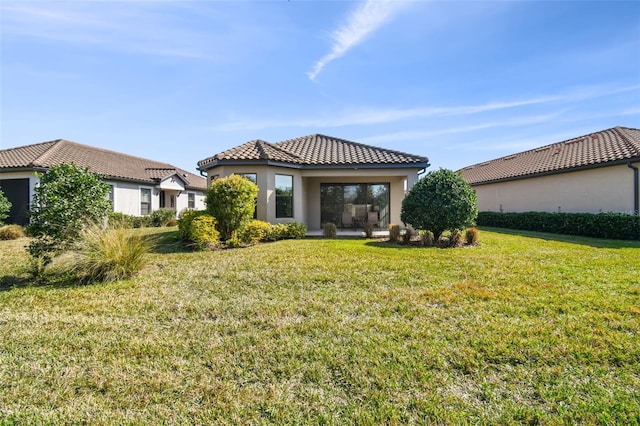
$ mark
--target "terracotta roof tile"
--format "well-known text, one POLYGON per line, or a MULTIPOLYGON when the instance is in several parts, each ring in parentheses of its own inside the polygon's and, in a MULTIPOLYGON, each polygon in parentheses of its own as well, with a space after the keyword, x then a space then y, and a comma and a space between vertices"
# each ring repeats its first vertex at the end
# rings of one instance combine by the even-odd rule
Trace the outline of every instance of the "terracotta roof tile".
POLYGON ((623 162, 629 160, 640 161, 640 129, 616 127, 609 129, 575 138, 470 166, 462 169, 462 176, 470 184, 478 184, 529 177, 542 174, 558 173, 585 167, 596 167, 614 162, 623 162))
POLYGON ((0 170, 21 169, 46 169, 57 164, 72 162, 80 166, 87 167, 93 172, 112 178, 150 183, 156 183, 165 178, 174 174, 179 174, 190 188, 202 190, 206 189, 206 179, 178 168, 169 164, 146 159, 64 140, 56 140, 47 142, 2 150, 0 150, 0 170))
POLYGON ((393 164, 412 165, 419 167, 425 167, 428 162, 428 158, 358 143, 346 140, 314 133, 313 135, 288 140, 273 144, 259 140, 249 142, 198 162, 199 167, 235 160, 240 161, 276 161, 301 166, 343 166, 366 165, 389 165, 393 164))

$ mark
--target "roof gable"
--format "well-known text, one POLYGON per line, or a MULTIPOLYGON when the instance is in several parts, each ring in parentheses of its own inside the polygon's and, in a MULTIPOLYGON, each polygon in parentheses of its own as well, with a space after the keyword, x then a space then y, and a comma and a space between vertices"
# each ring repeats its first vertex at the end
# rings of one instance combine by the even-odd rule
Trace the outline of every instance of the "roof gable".
POLYGON ((477 164, 462 169, 462 176, 470 184, 478 184, 525 178, 545 174, 560 173, 583 168, 600 167, 633 160, 640 161, 640 129, 616 127, 575 138, 477 164))
POLYGON ((255 140, 223 152, 198 162, 199 169, 207 166, 211 167, 220 164, 236 162, 279 162, 302 167, 336 167, 390 165, 424 167, 428 166, 428 158, 363 144, 319 134, 314 134, 273 144, 260 140, 255 140))
POLYGON ((7 149, 0 151, 0 169, 47 169, 54 165, 72 162, 83 167, 87 167, 93 172, 115 180, 128 180, 155 184, 172 175, 178 175, 190 188, 206 190, 206 179, 178 168, 169 164, 77 143, 61 139, 48 142, 7 149))

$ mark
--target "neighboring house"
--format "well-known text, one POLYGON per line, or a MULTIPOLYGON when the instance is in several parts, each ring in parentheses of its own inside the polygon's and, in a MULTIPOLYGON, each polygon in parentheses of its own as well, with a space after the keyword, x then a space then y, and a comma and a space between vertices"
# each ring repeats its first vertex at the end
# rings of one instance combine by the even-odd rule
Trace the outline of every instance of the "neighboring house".
POLYGON ((547 212, 614 212, 639 214, 639 205, 640 129, 616 127, 474 165, 462 169, 462 176, 476 191, 480 211, 511 212, 542 211, 547 212))
POLYGON ((167 208, 179 211, 188 208, 203 209, 206 180, 202 177, 188 172, 166 163, 154 161, 64 140, 56 140, 47 142, 7 149, 0 150, 0 188, 13 205, 7 223, 25 224, 27 220, 26 214, 33 197, 34 189, 39 182, 36 172, 46 172, 51 166, 66 163, 74 163, 79 166, 88 167, 92 172, 102 175, 111 188, 109 196, 112 201, 114 211, 136 216, 142 216, 160 208, 167 208))
POLYGON ((343 228, 359 228, 365 223, 372 223, 378 227, 385 227, 390 223, 400 223, 401 201, 418 178, 418 174, 428 167, 428 158, 376 147, 318 134, 314 134, 273 144, 260 140, 251 141, 198 162, 198 169, 207 173, 209 180, 234 174, 244 175, 257 183, 259 190, 255 215, 257 219, 274 223, 297 221, 306 225, 310 230, 321 229, 322 225, 329 222, 343 228))

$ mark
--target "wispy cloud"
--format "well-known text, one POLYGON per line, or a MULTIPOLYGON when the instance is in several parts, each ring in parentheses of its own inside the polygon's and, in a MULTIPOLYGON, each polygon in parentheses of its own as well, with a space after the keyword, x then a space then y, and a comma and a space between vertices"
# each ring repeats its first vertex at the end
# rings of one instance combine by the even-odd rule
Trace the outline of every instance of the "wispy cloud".
POLYGON ((442 117, 468 116, 499 111, 509 110, 544 104, 564 106, 577 102, 640 90, 640 86, 608 87, 587 87, 577 88, 561 93, 520 99, 501 101, 490 101, 482 104, 470 105, 436 106, 400 109, 357 108, 337 111, 327 116, 308 119, 293 119, 289 117, 282 120, 276 119, 270 120, 250 119, 225 123, 214 127, 217 131, 258 130, 272 128, 299 127, 304 128, 331 128, 348 126, 384 124, 414 119, 424 119, 442 117))
POLYGON ((307 75, 313 81, 324 68, 331 62, 343 56, 351 49, 362 42, 370 35, 383 26, 404 3, 400 1, 384 0, 368 0, 352 12, 344 25, 334 30, 331 36, 333 42, 330 52, 321 58, 307 75))

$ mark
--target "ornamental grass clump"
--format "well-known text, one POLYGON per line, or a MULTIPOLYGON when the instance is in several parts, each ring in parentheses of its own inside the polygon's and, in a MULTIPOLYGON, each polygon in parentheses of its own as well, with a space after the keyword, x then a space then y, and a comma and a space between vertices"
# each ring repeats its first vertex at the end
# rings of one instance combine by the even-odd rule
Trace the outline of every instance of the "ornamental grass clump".
POLYGON ((20 225, 12 224, 13 225, 8 225, 0 227, 0 240, 14 240, 25 236, 24 229, 20 225))
POLYGON ((141 235, 124 228, 111 228, 103 229, 93 224, 86 226, 80 234, 81 238, 72 253, 70 271, 76 273, 82 282, 95 281, 107 282, 123 280, 130 278, 137 274, 147 263, 151 243, 141 235))
POLYGON ((389 240, 392 242, 397 242, 400 238, 401 229, 399 225, 395 224, 391 224, 388 226, 389 236, 389 240))
POLYGON ((477 245, 479 242, 479 232, 477 228, 475 227, 470 227, 472 228, 468 228, 465 232, 465 236, 466 244, 469 245, 477 245))

